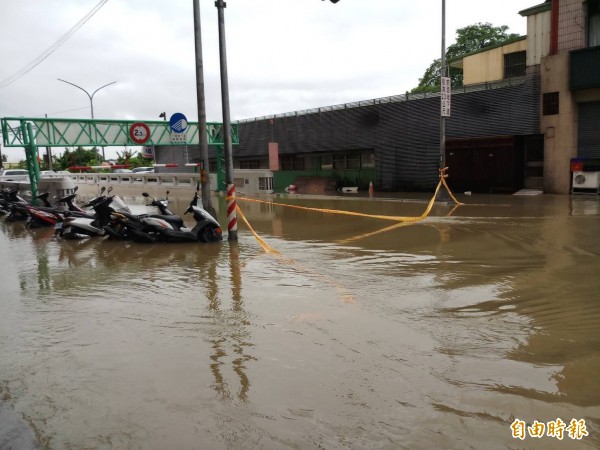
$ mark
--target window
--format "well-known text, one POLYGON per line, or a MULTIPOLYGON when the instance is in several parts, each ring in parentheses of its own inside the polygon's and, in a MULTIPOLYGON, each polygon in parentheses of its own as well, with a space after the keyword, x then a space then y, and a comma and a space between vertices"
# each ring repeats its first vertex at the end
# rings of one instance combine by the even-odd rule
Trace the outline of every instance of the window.
POLYGON ((260 177, 258 178, 259 190, 273 190, 273 178, 271 177, 260 177))
POLYGON ((333 155, 333 169, 338 170, 342 170, 346 169, 345 162, 345 154, 337 154, 333 155))
POLYGON ((240 164, 239 168, 242 169, 259 169, 260 167, 260 161, 258 160, 240 160, 239 163, 240 164))
POLYGON ((526 73, 526 51, 520 51, 518 52, 508 53, 504 55, 504 78, 508 78, 524 76, 526 73))
POLYGON ((550 93, 543 93, 543 115, 554 115, 559 114, 559 92, 554 92, 550 93))
POLYGON ((374 153, 363 153, 361 156, 361 168, 374 168, 375 166, 375 157, 374 153))
POLYGON ((331 155, 326 155, 321 158, 321 170, 332 170, 333 168, 333 160, 331 155))
POLYGON ((375 168, 375 158, 373 152, 361 153, 353 153, 338 153, 331 155, 326 155, 321 157, 321 170, 359 170, 365 168, 375 168))
POLYGON ((305 163, 304 158, 293 155, 280 155, 280 166, 281 170, 305 170, 305 163))
POLYGON ((347 154, 346 157, 346 169, 351 170, 356 170, 360 169, 360 154, 347 154))

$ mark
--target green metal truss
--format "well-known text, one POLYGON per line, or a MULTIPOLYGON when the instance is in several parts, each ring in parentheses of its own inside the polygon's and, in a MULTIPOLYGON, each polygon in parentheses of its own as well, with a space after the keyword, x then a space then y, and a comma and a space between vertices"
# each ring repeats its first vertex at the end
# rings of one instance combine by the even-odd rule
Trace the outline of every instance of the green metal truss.
MULTIPOLYGON (((171 134, 168 122, 162 121, 131 121, 107 120, 68 119, 6 117, 0 119, 2 130, 4 147, 25 147, 30 144, 26 124, 32 123, 34 145, 38 147, 89 146, 105 146, 174 145, 199 144, 198 122, 188 122, 186 142, 180 143, 171 142, 171 134), (150 131, 150 136, 147 142, 140 144, 135 142, 131 139, 129 131, 132 125, 140 122, 146 124, 150 131)), ((224 145, 222 123, 210 122, 206 125, 209 145, 224 145)), ((237 124, 232 124, 232 144, 239 144, 239 130, 237 124)))
MULTIPOLYGON (((24 147, 26 154, 26 159, 30 175, 31 191, 33 195, 37 195, 37 187, 39 180, 38 147, 115 146, 188 145, 199 145, 199 131, 197 122, 189 122, 185 142, 171 142, 171 133, 169 123, 165 121, 134 121, 44 118, 6 117, 0 119, 4 147, 24 147), (149 139, 141 144, 134 141, 129 134, 132 125, 142 122, 149 128, 149 139)), ((217 146, 217 155, 218 167, 223 154, 224 145, 223 124, 215 122, 209 122, 206 126, 209 145, 217 146)), ((238 124, 231 124, 232 144, 239 144, 239 129, 238 124)), ((220 166, 217 174, 220 184, 224 184, 224 172, 220 166)))

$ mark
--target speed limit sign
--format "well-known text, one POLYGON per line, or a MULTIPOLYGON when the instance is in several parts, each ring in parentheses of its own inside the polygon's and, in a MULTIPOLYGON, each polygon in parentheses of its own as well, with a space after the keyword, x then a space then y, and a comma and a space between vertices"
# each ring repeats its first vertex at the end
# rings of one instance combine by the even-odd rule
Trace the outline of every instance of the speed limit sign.
POLYGON ((139 144, 143 144, 149 140, 150 136, 150 130, 148 126, 144 123, 141 122, 137 122, 131 125, 129 133, 131 138, 135 143, 139 144))

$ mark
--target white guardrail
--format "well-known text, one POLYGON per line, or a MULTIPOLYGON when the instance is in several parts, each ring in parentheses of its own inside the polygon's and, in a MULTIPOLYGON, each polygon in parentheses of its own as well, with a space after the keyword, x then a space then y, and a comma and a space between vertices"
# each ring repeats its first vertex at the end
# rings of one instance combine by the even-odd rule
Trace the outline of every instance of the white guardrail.
MULTIPOLYGON (((200 179, 200 173, 72 173, 68 176, 77 184, 101 185, 106 184, 136 187, 153 187, 186 188, 195 188, 200 179)), ((240 169, 235 172, 236 191, 247 194, 254 193, 273 193, 273 175, 271 171, 264 169, 240 169)), ((209 173, 211 189, 215 189, 217 185, 217 174, 209 173)))
POLYGON ((151 185, 156 186, 181 187, 194 187, 200 179, 200 174, 196 173, 164 173, 160 174, 156 173, 73 173, 69 176, 78 184, 111 184, 139 186, 151 185))

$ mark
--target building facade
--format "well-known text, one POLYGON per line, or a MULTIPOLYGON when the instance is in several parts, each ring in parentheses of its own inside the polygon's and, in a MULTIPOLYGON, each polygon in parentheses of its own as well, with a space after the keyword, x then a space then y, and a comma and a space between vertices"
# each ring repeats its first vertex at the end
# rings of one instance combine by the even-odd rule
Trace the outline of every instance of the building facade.
MULTIPOLYGON (((464 88, 453 89, 451 116, 446 121, 445 144, 445 160, 450 169, 450 185, 458 191, 497 193, 512 193, 523 188, 536 188, 548 193, 569 193, 572 186, 572 158, 580 158, 588 168, 600 161, 600 0, 549 0, 520 12, 527 21, 527 35, 465 56, 451 64, 463 68, 464 88)), ((239 121, 239 146, 234 147, 234 169, 271 169, 274 174, 274 190, 279 191, 292 184, 303 186, 315 185, 318 179, 324 190, 353 185, 365 190, 371 182, 378 191, 430 191, 436 186, 440 157, 440 94, 408 94, 239 121)), ((173 148, 157 150, 157 161, 175 157, 173 148)), ((198 160, 197 149, 186 148, 185 159, 192 161, 198 160)), ((215 170, 216 150, 211 148, 211 171, 215 170)))

